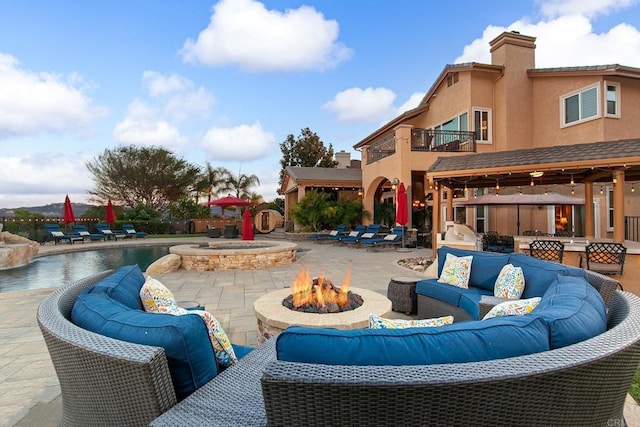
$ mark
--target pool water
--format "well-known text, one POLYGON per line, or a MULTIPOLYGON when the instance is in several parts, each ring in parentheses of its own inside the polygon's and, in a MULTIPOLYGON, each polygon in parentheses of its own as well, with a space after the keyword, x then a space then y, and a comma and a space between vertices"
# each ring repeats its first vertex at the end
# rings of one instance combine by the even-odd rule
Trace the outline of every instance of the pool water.
POLYGON ((106 249, 58 254, 34 258, 30 264, 19 268, 0 271, 0 292, 5 292, 57 287, 107 269, 115 269, 125 265, 138 264, 143 271, 153 262, 169 253, 169 246, 163 246, 122 248, 106 249))

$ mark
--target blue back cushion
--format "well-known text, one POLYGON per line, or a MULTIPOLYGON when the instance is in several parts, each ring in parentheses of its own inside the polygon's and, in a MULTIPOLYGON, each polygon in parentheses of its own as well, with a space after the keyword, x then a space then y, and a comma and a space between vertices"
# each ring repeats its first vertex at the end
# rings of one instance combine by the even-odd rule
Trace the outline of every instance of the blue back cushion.
POLYGON ((607 322, 605 304, 599 292, 584 279, 577 277, 559 275, 544 294, 540 303, 534 310, 531 315, 543 318, 547 321, 550 331, 550 345, 552 349, 562 347, 588 339, 606 331, 607 322))
POLYGON ((340 330, 334 329, 318 329, 294 326, 288 328, 277 337, 277 358, 284 361, 336 365, 414 365, 469 362, 512 357, 549 350, 549 339, 548 328, 542 319, 530 316, 496 318, 485 321, 462 322, 435 328, 375 329, 340 330))
POLYGON ((145 281, 145 279, 138 265, 123 266, 115 272, 94 285, 95 292, 102 292, 106 293, 112 298, 132 309, 144 310, 139 296, 139 292, 145 281))
POLYGON ((184 398, 216 376, 218 371, 213 350, 204 321, 196 313, 179 316, 150 313, 132 309, 112 298, 106 293, 90 288, 78 297, 72 309, 72 319, 73 323, 87 330, 112 338, 128 342, 165 348, 166 355, 174 388, 179 399, 184 398))
POLYGON ((503 266, 509 262, 509 254, 499 254, 490 252, 472 251, 444 246, 438 249, 438 275, 440 275, 446 258, 446 254, 449 253, 458 257, 473 255, 469 284, 471 286, 487 290, 493 291, 496 280, 503 266))
POLYGON ((525 278, 525 289, 522 298, 541 297, 554 280, 560 275, 567 275, 585 278, 584 270, 570 267, 564 265, 541 260, 521 253, 510 254, 508 262, 517 267, 521 267, 525 278))

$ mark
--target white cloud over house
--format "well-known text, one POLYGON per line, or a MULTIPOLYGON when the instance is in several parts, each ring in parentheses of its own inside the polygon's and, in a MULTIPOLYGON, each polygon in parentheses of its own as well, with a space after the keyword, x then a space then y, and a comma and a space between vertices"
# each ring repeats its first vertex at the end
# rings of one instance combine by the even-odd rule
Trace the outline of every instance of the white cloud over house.
POLYGON ((322 13, 309 6, 303 6, 282 12, 267 9, 265 5, 255 0, 220 0, 213 8, 213 12, 208 27, 201 31, 196 40, 188 39, 180 51, 185 62, 215 66, 236 65, 242 69, 259 72, 313 70, 322 70, 330 68, 350 57, 351 50, 338 41, 339 27, 337 21, 326 19, 322 13))

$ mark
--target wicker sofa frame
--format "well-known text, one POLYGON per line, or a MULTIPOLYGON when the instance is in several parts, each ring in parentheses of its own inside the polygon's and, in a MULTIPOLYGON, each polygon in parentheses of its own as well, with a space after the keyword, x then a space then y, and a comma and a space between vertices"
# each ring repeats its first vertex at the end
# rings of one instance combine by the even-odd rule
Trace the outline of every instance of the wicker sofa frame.
POLYGON ((222 426, 337 425, 542 425, 569 426, 624 425, 623 413, 624 401, 640 358, 640 298, 628 292, 613 291, 608 298, 609 318, 607 331, 588 340, 552 351, 505 359, 468 363, 415 366, 336 366, 276 361, 274 337, 182 401, 176 404, 163 349, 115 341, 76 327, 67 320, 75 297, 87 286, 104 277, 103 273, 66 286, 47 297, 38 310, 38 319, 59 377, 63 400, 63 425, 143 425, 150 422, 154 426, 181 426, 218 425, 222 426), (325 413, 319 414, 319 405, 325 413))
POLYGON ((43 335, 60 384, 62 400, 62 414, 61 425, 68 426, 134 426, 147 425, 152 420, 176 404, 176 396, 170 375, 167 359, 162 348, 130 343, 114 339, 85 330, 70 322, 72 308, 77 296, 86 288, 113 272, 105 271, 64 286, 45 298, 38 309, 37 320, 43 335))

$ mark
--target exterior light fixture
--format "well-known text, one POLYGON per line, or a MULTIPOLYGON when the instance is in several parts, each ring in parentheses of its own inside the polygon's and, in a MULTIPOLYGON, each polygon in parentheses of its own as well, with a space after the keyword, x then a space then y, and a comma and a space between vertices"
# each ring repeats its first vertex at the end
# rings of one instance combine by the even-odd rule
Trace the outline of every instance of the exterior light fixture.
POLYGON ((542 171, 533 171, 529 173, 532 178, 538 178, 544 175, 544 172, 542 171))
POLYGON ((603 186, 601 186, 600 189, 600 195, 603 195, 604 193, 603 186))
POLYGON ((631 189, 631 193, 634 193, 635 191, 634 184, 632 183, 631 189))
POLYGON ((394 178, 392 182, 391 181, 392 187, 393 191, 394 189, 395 191, 399 184, 399 180, 398 178, 394 178))
POLYGON ((365 191, 361 188, 359 188, 358 191, 358 196, 363 196, 364 192, 365 191))

